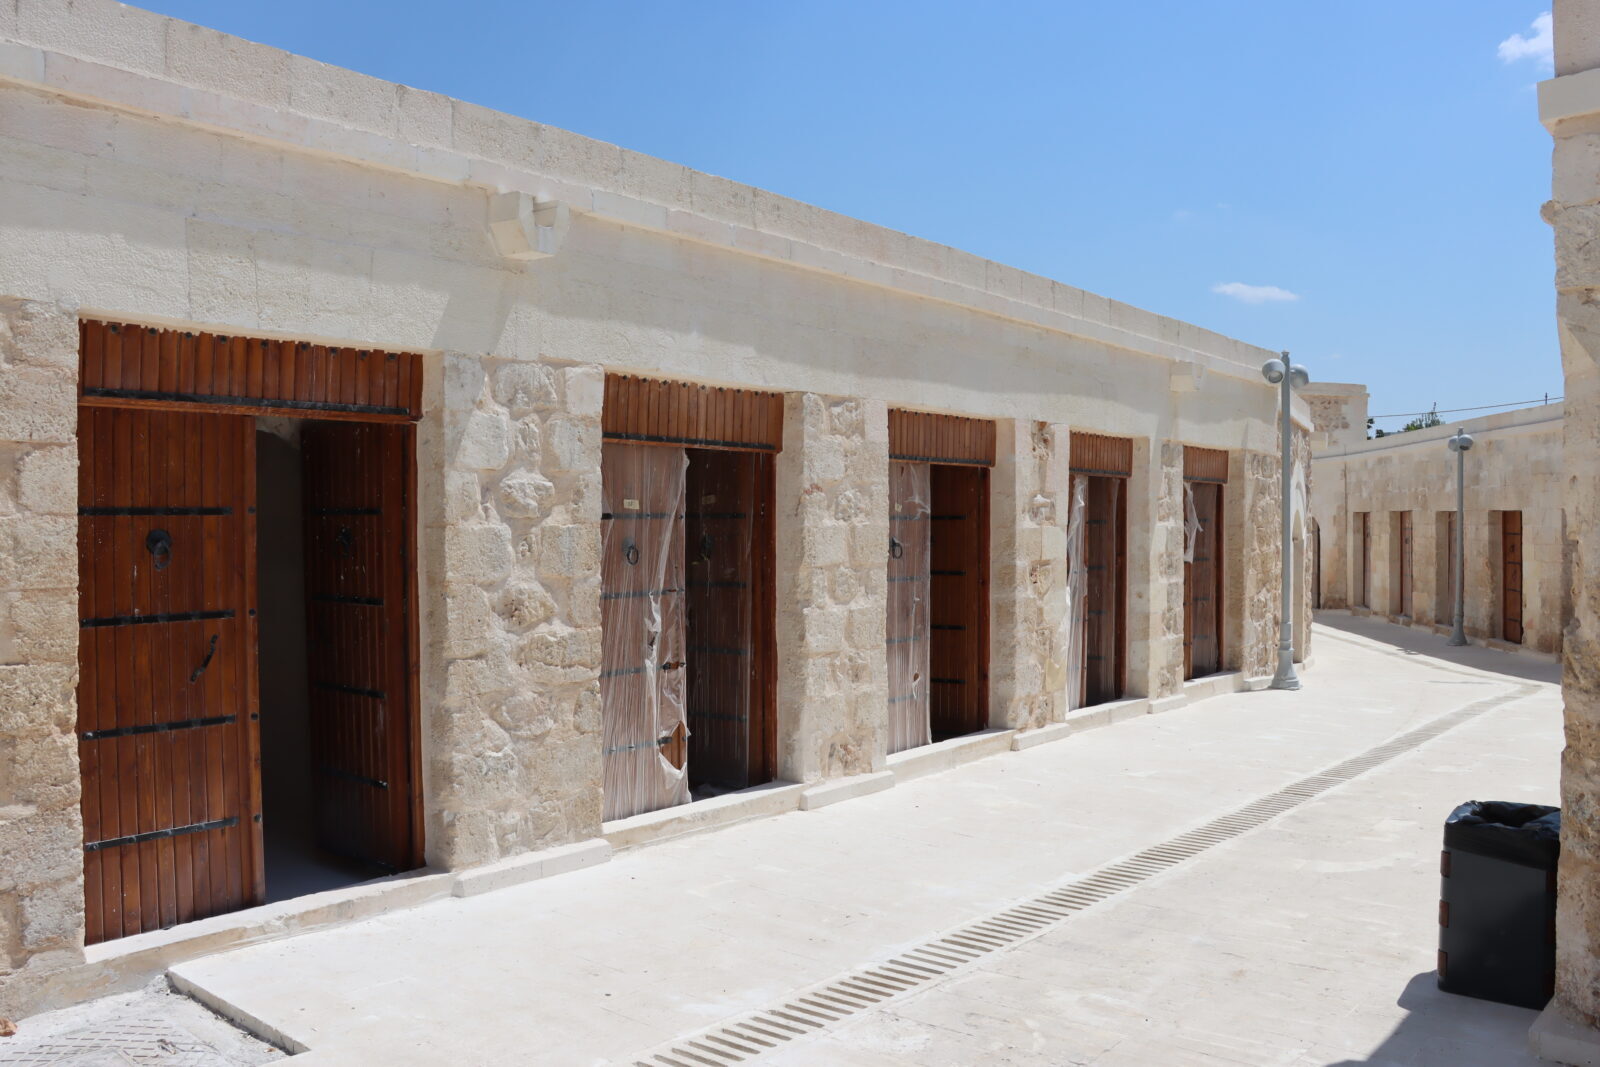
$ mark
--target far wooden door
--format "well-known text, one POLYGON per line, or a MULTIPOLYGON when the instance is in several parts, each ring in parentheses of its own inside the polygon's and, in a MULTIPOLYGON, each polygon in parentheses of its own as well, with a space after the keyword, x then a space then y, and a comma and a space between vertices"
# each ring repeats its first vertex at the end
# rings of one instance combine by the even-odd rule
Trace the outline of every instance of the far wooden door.
POLYGON ((256 639, 254 418, 234 415, 163 412, 83 406, 79 412, 79 641, 78 731, 84 834, 86 941, 96 943, 238 909, 264 900, 255 643, 256 639))
POLYGON ((1085 660, 1083 705, 1092 705, 1119 699, 1124 692, 1124 665, 1126 626, 1126 496, 1124 478, 1092 476, 1088 479, 1084 526, 1085 590, 1085 660))
POLYGON ((413 426, 307 421, 302 430, 306 601, 311 757, 317 842, 328 850, 390 872, 421 865, 421 833, 411 725, 414 713, 410 567, 413 522, 410 495, 413 426))
POLYGON ((1396 599, 1396 614, 1409 618, 1413 615, 1413 513, 1409 511, 1398 512, 1398 587, 1396 599))
POLYGON ((1198 525, 1192 561, 1185 564, 1185 670, 1187 678, 1197 678, 1221 671, 1222 586, 1222 486, 1214 483, 1192 482, 1185 487, 1191 492, 1198 525))
POLYGON ((1358 578, 1359 606, 1371 608, 1372 543, 1370 524, 1370 513, 1363 512, 1355 514, 1356 526, 1358 578))
POLYGON ((1523 616, 1523 570, 1522 513, 1518 511, 1501 512, 1502 548, 1502 637, 1508 642, 1521 643, 1524 637, 1523 616))

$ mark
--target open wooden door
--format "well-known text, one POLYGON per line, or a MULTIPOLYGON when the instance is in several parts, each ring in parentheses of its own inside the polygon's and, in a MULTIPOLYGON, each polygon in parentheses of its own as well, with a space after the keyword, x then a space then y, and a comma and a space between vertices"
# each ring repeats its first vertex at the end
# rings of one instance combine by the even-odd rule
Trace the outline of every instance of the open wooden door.
POLYGON ((84 833, 87 942, 94 943, 258 904, 264 898, 255 645, 254 419, 243 416, 80 407, 79 546, 80 673, 78 715, 84 833))
POLYGON ((1524 636, 1523 617, 1523 576, 1522 511, 1503 511, 1501 515, 1502 549, 1502 636, 1505 641, 1521 644, 1524 636))
POLYGON ((604 819, 614 819, 687 802, 685 685, 684 534, 685 451, 681 448, 608 442, 602 445, 602 706, 604 819))
POLYGON ((1413 614, 1413 512, 1409 511, 1397 512, 1398 589, 1396 599, 1396 613, 1409 619, 1413 614))
POLYGON ((311 760, 318 843, 329 851, 393 872, 421 865, 421 839, 411 726, 414 706, 410 566, 413 525, 410 496, 413 426, 308 421, 302 435, 311 760))

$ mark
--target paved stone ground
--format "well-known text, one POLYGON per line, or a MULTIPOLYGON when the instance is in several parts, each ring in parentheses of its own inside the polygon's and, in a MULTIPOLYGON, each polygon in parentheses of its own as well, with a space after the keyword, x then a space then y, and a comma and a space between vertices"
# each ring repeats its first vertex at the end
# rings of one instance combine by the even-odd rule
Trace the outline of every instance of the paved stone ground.
POLYGON ((105 998, 82 1006, 34 1016, 20 1024, 16 1036, 0 1039, 0 1065, 7 1067, 245 1067, 282 1062, 286 1056, 273 1046, 260 1042, 184 996, 173 994, 163 980, 140 992, 105 998))
POLYGON ((1440 822, 1465 798, 1553 800, 1561 735, 1555 666, 1492 651, 1443 649, 1443 638, 1335 616, 1322 628, 1304 691, 1229 696, 985 760, 816 812, 799 812, 636 850, 589 871, 180 964, 173 977, 252 1025, 308 1049, 297 1064, 626 1064, 722 1020, 785 1001, 798 991, 892 956, 1190 830, 1464 707, 1479 713, 1431 739, 1055 924, 1045 932, 768 1053, 762 1062, 801 1064, 1425 1064, 1508 1067, 1536 1062, 1523 1050, 1532 1012, 1441 995, 1433 987, 1440 822))

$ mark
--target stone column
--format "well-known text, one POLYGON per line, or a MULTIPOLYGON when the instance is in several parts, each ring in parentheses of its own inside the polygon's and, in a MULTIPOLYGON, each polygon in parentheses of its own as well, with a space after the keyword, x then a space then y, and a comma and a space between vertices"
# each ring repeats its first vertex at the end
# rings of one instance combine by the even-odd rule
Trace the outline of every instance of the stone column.
POLYGON ((1028 729, 1063 720, 1065 715, 1066 653, 1058 632, 1066 607, 1066 526, 1070 501, 1068 430, 1065 425, 1030 421, 1001 420, 997 424, 997 457, 991 480, 991 688, 990 727, 1028 729))
POLYGON ((438 664, 442 685, 429 702, 426 754, 429 858, 437 866, 460 868, 596 836, 601 824, 600 621, 599 617, 601 408, 604 378, 599 368, 452 355, 445 357, 442 412, 431 414, 419 463, 442 471, 442 492, 424 495, 427 559, 437 547, 438 564, 423 567, 430 640, 424 658, 438 664))
POLYGON ((1161 441, 1155 454, 1151 579, 1150 584, 1150 614, 1152 623, 1149 696, 1157 699, 1180 693, 1184 684, 1184 650, 1185 632, 1184 589, 1185 510, 1183 481, 1184 447, 1179 442, 1161 441))
POLYGON ((887 663, 885 643, 889 525, 887 405, 883 402, 796 393, 786 395, 783 449, 777 458, 778 777, 796 782, 855 775, 884 769, 887 749, 887 663))
POLYGON ((1281 461, 1277 453, 1235 452, 1230 459, 1230 506, 1225 520, 1229 549, 1229 566, 1225 574, 1229 606, 1238 613, 1239 622, 1233 651, 1225 653, 1230 667, 1242 671, 1247 678, 1271 677, 1275 669, 1278 637, 1281 530, 1280 496, 1281 461))
POLYGON ((76 383, 78 370, 78 323, 74 311, 58 306, 0 299, 0 739, 0 925, 0 1017, 22 1015, 39 1001, 43 976, 82 961, 84 931, 83 862, 76 718, 78 624, 76 383))

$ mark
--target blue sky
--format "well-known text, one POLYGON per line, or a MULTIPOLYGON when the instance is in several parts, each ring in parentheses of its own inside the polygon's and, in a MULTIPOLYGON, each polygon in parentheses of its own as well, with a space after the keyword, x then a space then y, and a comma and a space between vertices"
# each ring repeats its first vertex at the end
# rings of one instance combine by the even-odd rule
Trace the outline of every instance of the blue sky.
POLYGON ((1162 0, 1137 5, 1071 2, 673 2, 463 0, 447 5, 416 0, 145 0, 145 6, 301 54, 553 124, 954 246, 1272 348, 1290 348, 1318 379, 1368 383, 1375 414, 1559 396, 1561 377, 1553 314, 1551 235, 1537 211, 1549 194, 1550 140, 1537 122, 1534 82, 1551 75, 1538 20, 1549 0, 1350 0, 1337 4, 1162 0))

